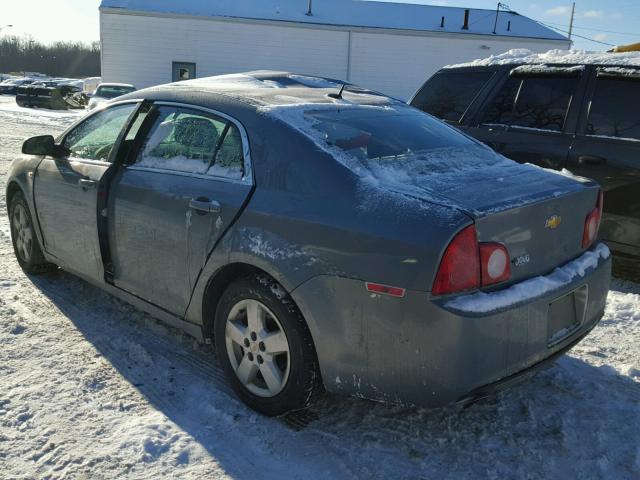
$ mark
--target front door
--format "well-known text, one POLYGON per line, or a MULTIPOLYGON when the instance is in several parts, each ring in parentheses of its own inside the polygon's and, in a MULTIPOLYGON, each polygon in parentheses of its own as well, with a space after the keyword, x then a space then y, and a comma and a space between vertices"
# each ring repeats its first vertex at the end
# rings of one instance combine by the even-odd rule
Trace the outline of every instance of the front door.
POLYGON ((115 285, 180 316, 187 308, 192 291, 209 254, 240 211, 252 189, 251 176, 245 173, 245 154, 249 148, 238 124, 222 115, 198 109, 163 104, 153 107, 143 125, 129 164, 123 166, 114 177, 109 198, 109 240, 115 285))
POLYGON ((183 81, 188 80, 196 78, 196 63, 180 62, 172 62, 172 82, 183 81))
POLYGON ((137 104, 127 104, 112 107, 89 117, 69 132, 62 141, 62 145, 68 148, 70 152, 68 158, 57 158, 45 157, 39 165, 35 173, 34 186, 34 195, 37 214, 43 236, 45 251, 58 259, 59 263, 65 267, 96 280, 103 280, 103 271, 97 225, 98 217, 98 195, 101 179, 112 163, 116 143, 127 121, 137 107, 137 104))

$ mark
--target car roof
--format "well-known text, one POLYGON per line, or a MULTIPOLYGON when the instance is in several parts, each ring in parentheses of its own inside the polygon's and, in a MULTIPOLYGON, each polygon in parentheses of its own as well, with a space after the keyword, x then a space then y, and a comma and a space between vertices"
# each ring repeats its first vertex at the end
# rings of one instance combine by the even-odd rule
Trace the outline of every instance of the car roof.
POLYGON ((405 103, 374 91, 357 86, 344 81, 323 77, 262 70, 236 74, 209 77, 173 83, 144 89, 120 98, 124 100, 138 98, 153 100, 167 100, 169 96, 174 100, 181 98, 193 100, 195 94, 210 99, 206 103, 215 103, 215 98, 224 98, 226 103, 250 105, 255 107, 268 106, 281 106, 307 104, 333 104, 342 102, 354 105, 387 105, 391 103, 406 105, 405 103), (341 99, 335 98, 344 86, 341 99))
POLYGON ((492 56, 482 59, 478 59, 470 62, 445 66, 443 69, 493 67, 527 65, 531 64, 557 66, 586 65, 633 68, 640 67, 640 52, 613 53, 609 52, 591 52, 580 50, 552 50, 542 53, 535 53, 526 49, 513 49, 501 54, 492 56))

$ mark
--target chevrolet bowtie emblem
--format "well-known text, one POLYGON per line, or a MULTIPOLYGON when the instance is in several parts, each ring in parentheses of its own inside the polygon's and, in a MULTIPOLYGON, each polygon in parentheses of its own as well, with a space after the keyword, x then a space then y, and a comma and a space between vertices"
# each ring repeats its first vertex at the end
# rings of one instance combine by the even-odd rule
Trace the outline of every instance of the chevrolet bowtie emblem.
POLYGON ((545 224, 545 228, 550 229, 555 229, 561 224, 562 220, 562 218, 558 215, 553 215, 547 219, 545 224))

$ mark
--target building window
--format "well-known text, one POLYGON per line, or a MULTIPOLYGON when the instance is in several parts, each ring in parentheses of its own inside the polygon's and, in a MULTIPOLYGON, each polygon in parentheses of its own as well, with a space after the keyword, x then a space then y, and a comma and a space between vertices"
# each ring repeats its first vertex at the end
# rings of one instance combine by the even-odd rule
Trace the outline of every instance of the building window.
POLYGON ((176 82, 188 80, 196 78, 196 64, 187 62, 172 62, 172 81, 176 82))

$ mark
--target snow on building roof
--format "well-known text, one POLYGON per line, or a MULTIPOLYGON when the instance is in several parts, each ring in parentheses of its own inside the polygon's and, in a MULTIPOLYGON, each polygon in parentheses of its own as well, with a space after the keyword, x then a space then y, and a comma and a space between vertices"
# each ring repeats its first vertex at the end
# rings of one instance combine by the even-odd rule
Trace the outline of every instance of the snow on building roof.
POLYGON ((640 66, 640 52, 615 53, 603 52, 593 52, 582 50, 553 50, 543 53, 535 53, 527 49, 513 49, 501 54, 491 56, 483 59, 479 59, 465 63, 453 65, 449 65, 443 68, 452 68, 482 66, 489 66, 519 64, 578 64, 628 66, 640 66))
MULTIPOLYGON (((310 24, 365 28, 378 28, 480 35, 493 35, 496 10, 469 9, 469 29, 462 29, 464 21, 464 8, 363 0, 313 0, 312 15, 307 15, 309 4, 306 0, 101 0, 101 9, 121 9, 130 11, 180 15, 291 22, 310 24), (444 16, 444 27, 440 26, 444 16)), ((548 28, 529 18, 513 12, 501 12, 498 17, 498 22, 495 35, 504 36, 534 38, 563 41, 569 41, 566 37, 548 28)))

